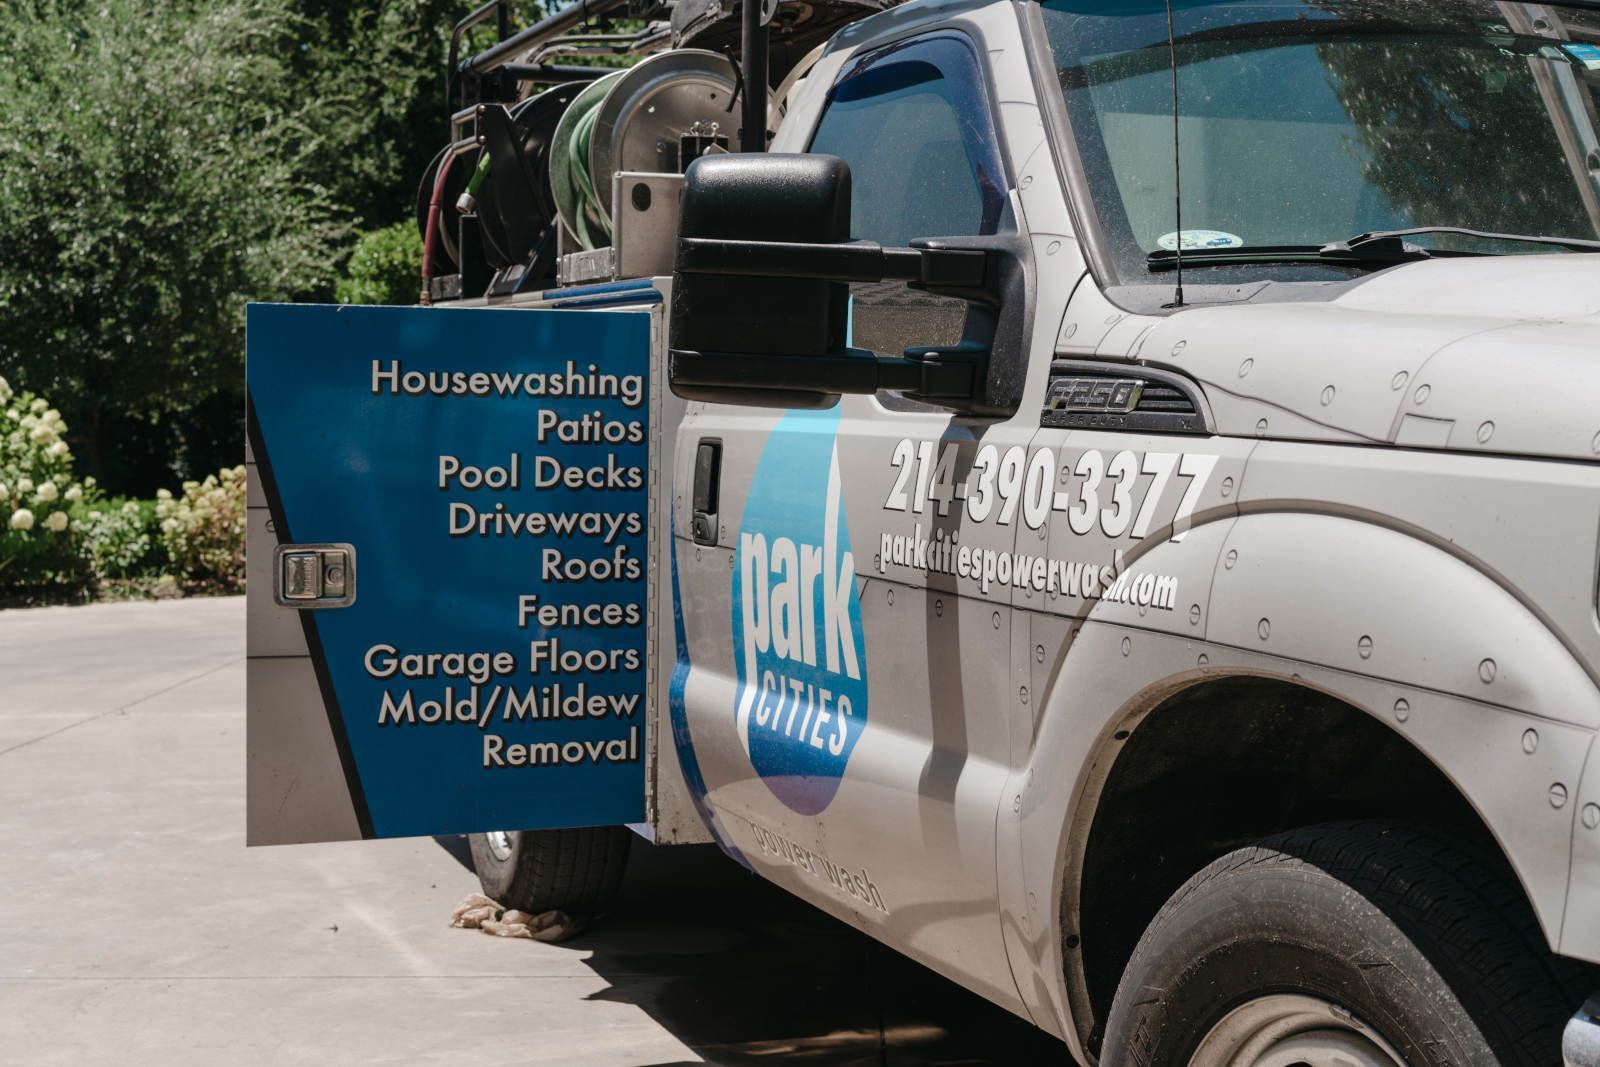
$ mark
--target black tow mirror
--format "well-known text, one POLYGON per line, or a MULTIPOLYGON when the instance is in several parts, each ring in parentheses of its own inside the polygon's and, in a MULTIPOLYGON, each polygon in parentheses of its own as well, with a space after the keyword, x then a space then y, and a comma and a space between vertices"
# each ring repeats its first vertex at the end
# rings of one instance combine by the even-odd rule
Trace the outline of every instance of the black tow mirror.
POLYGON ((823 154, 767 154, 714 155, 697 159, 686 173, 670 319, 670 379, 673 392, 688 399, 782 407, 826 407, 841 394, 901 390, 921 400, 961 410, 993 410, 988 345, 967 343, 947 348, 912 348, 900 357, 882 358, 847 345, 848 283, 899 280, 933 294, 954 297, 997 313, 1006 290, 1019 282, 1014 236, 922 239, 903 249, 849 241, 850 172, 843 160, 823 154))

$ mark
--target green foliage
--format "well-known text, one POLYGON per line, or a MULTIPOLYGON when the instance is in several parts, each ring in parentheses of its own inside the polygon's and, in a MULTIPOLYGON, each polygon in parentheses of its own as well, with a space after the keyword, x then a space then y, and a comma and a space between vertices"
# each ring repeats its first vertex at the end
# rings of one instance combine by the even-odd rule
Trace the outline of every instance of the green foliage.
POLYGON ((92 478, 80 484, 73 477, 71 452, 62 436, 68 428, 58 412, 43 399, 28 393, 15 393, 5 379, 0 377, 0 588, 27 597, 43 593, 76 593, 87 588, 93 576, 80 553, 79 519, 96 493, 92 478))
POLYGON ((423 246, 415 224, 408 220, 364 234, 357 243, 347 266, 346 276, 337 283, 335 294, 338 301, 345 304, 411 304, 417 301, 420 289, 419 275, 423 246))
POLYGON ((284 0, 24 0, 8 4, 0 25, 0 268, 0 365, 23 386, 53 395, 86 435, 91 467, 99 467, 107 443, 97 432, 110 415, 148 418, 182 409, 239 384, 245 299, 283 299, 331 285, 348 215, 321 183, 313 162, 333 150, 327 139, 337 113, 353 101, 306 94, 291 64, 302 26, 284 0))
POLYGON ((48 395, 64 411, 89 471, 120 491, 150 492, 158 485, 234 462, 242 450, 243 311, 248 300, 329 299, 358 226, 379 226, 410 215, 417 178, 446 135, 442 74, 450 25, 474 5, 466 0, 7 0, 0 15, 0 293, 0 370, 18 386, 48 395))
POLYGON ((155 512, 162 543, 177 575, 202 588, 219 591, 242 591, 244 587, 246 470, 243 464, 206 477, 203 482, 185 481, 182 495, 176 498, 167 490, 158 491, 155 512))
MULTIPOLYGON (((478 5, 474 0, 291 0, 303 26, 296 68, 307 94, 342 102, 326 119, 323 144, 317 153, 316 174, 338 203, 349 207, 364 226, 381 225, 412 214, 419 180, 430 158, 448 140, 447 117, 443 96, 445 57, 451 25, 478 5)), ((480 31, 472 35, 464 50, 489 44, 480 31)))
POLYGON ((87 511, 81 520, 83 546, 95 574, 101 579, 114 581, 153 577, 159 573, 166 561, 164 546, 157 530, 155 502, 117 499, 103 502, 87 511))

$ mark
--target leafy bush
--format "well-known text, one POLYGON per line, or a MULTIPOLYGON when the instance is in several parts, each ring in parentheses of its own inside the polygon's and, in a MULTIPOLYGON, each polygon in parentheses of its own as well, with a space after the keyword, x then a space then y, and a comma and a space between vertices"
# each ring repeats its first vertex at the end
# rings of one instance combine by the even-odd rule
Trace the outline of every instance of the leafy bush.
MULTIPOLYGON (((342 148, 327 141, 328 131, 361 121, 356 99, 308 92, 295 67, 311 24, 297 16, 291 0, 38 0, 4 4, 0 22, 0 272, 0 363, 21 387, 45 393, 70 416, 93 474, 114 469, 131 433, 164 435, 172 420, 219 396, 237 394, 246 300, 280 300, 333 287, 338 255, 349 239, 348 211, 320 180, 342 148)), ((231 400, 215 412, 224 421, 237 407, 231 400)))
POLYGON ((207 589, 235 592, 244 588, 246 467, 239 465, 208 476, 203 482, 185 481, 180 498, 165 489, 158 491, 155 509, 161 539, 176 576, 207 589))
POLYGON ((72 592, 86 588, 93 576, 79 549, 79 520, 95 490, 92 478, 80 483, 73 478, 71 451, 62 436, 67 428, 58 411, 44 399, 28 393, 15 393, 5 379, 0 377, 0 591, 26 597, 47 591, 72 592))
POLYGON ((123 580, 156 576, 166 560, 163 543, 156 524, 156 505, 155 501, 113 500, 89 510, 81 519, 83 546, 96 575, 102 579, 123 580))
POLYGON ((336 284, 336 299, 343 304, 410 304, 417 301, 420 290, 420 268, 423 246, 414 222, 404 221, 370 232, 361 236, 349 260, 346 276, 336 284))

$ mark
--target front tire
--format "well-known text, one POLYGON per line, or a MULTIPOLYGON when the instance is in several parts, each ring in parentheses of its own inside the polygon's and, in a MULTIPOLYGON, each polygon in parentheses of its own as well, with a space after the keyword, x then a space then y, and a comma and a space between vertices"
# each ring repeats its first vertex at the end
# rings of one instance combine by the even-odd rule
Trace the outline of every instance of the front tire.
POLYGON ((1109 1016, 1101 1063, 1118 1067, 1241 1067, 1274 1064, 1452 1067, 1501 1064, 1545 1067, 1560 1062, 1560 1032, 1573 1000, 1515 880, 1494 861, 1448 838, 1400 825, 1368 822, 1326 825, 1284 833, 1232 852, 1188 880, 1156 915, 1128 962, 1109 1016))
POLYGON ((553 830, 513 831, 469 835, 474 864, 484 894, 505 906, 534 914, 557 909, 585 919, 605 909, 617 891, 624 873, 632 834, 625 826, 553 830))

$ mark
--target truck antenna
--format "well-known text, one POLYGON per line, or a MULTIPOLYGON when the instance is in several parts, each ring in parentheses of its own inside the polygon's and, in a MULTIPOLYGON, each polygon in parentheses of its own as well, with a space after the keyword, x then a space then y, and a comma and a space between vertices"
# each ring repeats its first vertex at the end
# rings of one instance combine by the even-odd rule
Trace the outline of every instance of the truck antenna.
POLYGON ((735 69, 741 74, 744 94, 739 151, 744 152, 765 152, 768 146, 767 131, 769 80, 769 48, 768 33, 764 18, 763 0, 743 0, 741 15, 741 65, 735 69))
POLYGON ((1165 0, 1171 73, 1176 232, 1175 247, 1176 283, 1175 300, 1169 307, 1180 308, 1185 307, 1183 277, 1183 246, 1184 234, 1182 212, 1181 156, 1180 139, 1178 71, 1176 49, 1172 0, 1165 0))

